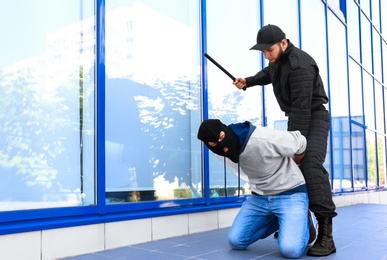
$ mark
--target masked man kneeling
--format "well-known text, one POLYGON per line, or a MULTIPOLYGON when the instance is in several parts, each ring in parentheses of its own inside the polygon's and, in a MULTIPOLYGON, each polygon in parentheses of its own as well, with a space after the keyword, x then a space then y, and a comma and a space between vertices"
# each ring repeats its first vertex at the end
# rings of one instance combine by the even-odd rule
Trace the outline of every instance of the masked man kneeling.
POLYGON ((242 205, 229 231, 228 240, 232 249, 243 250, 253 243, 269 236, 278 230, 278 244, 281 255, 287 258, 298 258, 303 255, 309 243, 313 242, 316 237, 316 231, 311 214, 308 210, 308 194, 304 177, 297 164, 301 160, 307 144, 306 139, 299 131, 281 131, 265 127, 259 128, 248 122, 232 124, 227 126, 217 119, 207 119, 200 125, 197 137, 213 152, 218 155, 227 157, 227 165, 238 164, 242 176, 248 181, 252 194, 242 205))

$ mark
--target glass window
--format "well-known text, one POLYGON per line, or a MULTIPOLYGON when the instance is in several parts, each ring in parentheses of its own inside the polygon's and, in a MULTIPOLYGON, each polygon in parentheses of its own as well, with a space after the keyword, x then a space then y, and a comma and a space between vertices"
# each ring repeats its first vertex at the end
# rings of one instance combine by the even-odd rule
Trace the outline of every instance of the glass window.
POLYGON ((383 101, 384 97, 383 96, 383 88, 379 83, 375 81, 375 110, 376 124, 376 128, 378 132, 384 134, 385 132, 385 126, 383 101))
POLYGON ((326 36, 325 13, 325 7, 322 2, 316 1, 303 1, 301 8, 301 31, 302 41, 301 43, 302 49, 312 56, 318 65, 319 67, 319 72, 327 92, 328 85, 327 82, 327 49, 326 36))
MULTIPOLYGON (((212 0, 206 2, 207 18, 207 53, 220 64, 224 67, 235 77, 245 77, 256 74, 260 68, 260 52, 249 50, 256 42, 256 35, 260 27, 259 22, 259 6, 257 1, 252 0, 246 1, 226 0, 212 0), (242 10, 244 13, 235 14, 235 10, 242 10)), ((238 90, 233 84, 231 79, 208 60, 207 59, 208 77, 208 117, 220 119, 223 123, 227 124, 243 122, 247 120, 257 126, 262 125, 262 95, 260 85, 243 91, 238 90)), ((211 151, 209 156, 211 197, 215 197, 227 195, 234 195, 238 184, 238 178, 226 168, 224 164, 223 159, 219 160, 211 151)), ((242 181, 241 185, 242 187, 246 184, 242 181)), ((243 192, 250 192, 246 188, 243 192)))
POLYGON ((383 88, 383 99, 384 109, 382 113, 384 114, 384 120, 381 122, 384 122, 386 128, 384 132, 385 135, 387 132, 387 89, 385 85, 383 88))
POLYGON ((381 49, 381 38, 378 32, 374 29, 372 30, 373 34, 372 36, 373 40, 373 73, 376 79, 380 82, 382 81, 382 63, 381 58, 382 60, 381 49))
POLYGON ((370 0, 359 0, 360 5, 363 12, 365 13, 367 17, 370 17, 370 0))
POLYGON ((353 177, 355 189, 362 189, 366 187, 366 165, 365 160, 366 156, 364 138, 364 128, 355 124, 352 124, 352 132, 351 136, 352 142, 352 161, 353 177))
MULTIPOLYGON (((330 80, 329 84, 330 94, 330 112, 332 120, 332 131, 331 135, 332 141, 332 153, 334 172, 334 187, 338 187, 342 181, 340 178, 350 180, 350 153, 349 149, 350 145, 350 140, 348 137, 349 127, 348 98, 348 92, 347 71, 346 43, 345 34, 345 26, 330 12, 328 12, 328 32, 329 64, 330 80)), ((342 187, 347 188, 347 184, 342 187)))
POLYGON ((331 112, 332 116, 348 116, 348 88, 347 77, 342 75, 347 75, 347 63, 345 37, 345 29, 343 25, 340 21, 335 18, 333 14, 329 12, 328 20, 329 54, 330 87, 331 98, 330 102, 331 106, 331 112))
POLYGON ((332 166, 334 174, 333 185, 333 189, 339 192, 345 190, 351 189, 352 187, 351 165, 350 134, 349 124, 347 116, 336 116, 331 119, 332 130, 331 131, 330 137, 332 141, 332 145, 331 152, 333 157, 332 162, 332 166))
POLYGON ((385 36, 385 35, 387 31, 387 1, 385 1, 381 0, 380 3, 381 7, 380 8, 381 13, 380 17, 381 21, 381 27, 382 25, 381 31, 384 36, 384 40, 385 38, 386 40, 387 36, 385 36))
POLYGON ((371 38, 371 33, 370 28, 371 30, 371 25, 368 19, 362 13, 361 18, 361 36, 362 52, 361 50, 362 58, 362 62, 363 66, 367 71, 372 72, 372 59, 371 38))
POLYGON ((349 59, 349 75, 350 97, 350 102, 351 116, 352 120, 355 120, 362 124, 364 124, 363 115, 363 102, 361 72, 361 67, 351 59, 349 59))
POLYGON ((376 30, 380 31, 380 17, 379 10, 380 12, 379 6, 380 8, 379 4, 380 0, 371 0, 372 10, 372 20, 373 24, 376 29, 376 30))
POLYGON ((371 189, 375 189, 378 184, 377 173, 378 175, 377 169, 378 171, 376 162, 377 158, 376 151, 376 141, 375 137, 376 135, 373 131, 367 130, 366 131, 366 137, 367 143, 366 141, 367 157, 367 163, 368 183, 368 188, 371 189))
POLYGON ((375 106, 374 99, 374 92, 373 79, 369 74, 365 73, 363 75, 363 83, 364 103, 364 107, 365 125, 370 129, 375 129, 375 110, 374 104, 375 106))
MULTIPOLYGON (((385 41, 387 41, 387 37, 386 37, 384 42, 383 40, 382 45, 383 59, 382 57, 383 68, 384 78, 383 76, 384 81, 384 85, 386 89, 387 87, 387 43, 385 41)), ((386 27, 386 32, 387 30, 387 25, 386 27)))
POLYGON ((359 17, 359 9, 357 5, 352 1, 346 1, 347 5, 347 20, 348 42, 348 52, 350 56, 358 62, 360 63, 360 38, 359 17))
POLYGON ((0 189, 0 211, 76 206, 95 204, 94 187, 94 75, 93 71, 95 42, 95 31, 94 2, 90 0, 78 1, 40 0, 38 1, 23 1, 23 8, 20 8, 20 1, 6 1, 2 3, 0 19, 1 25, 0 32, 3 37, 0 50, 0 105, 2 112, 0 119, 0 170, 1 174, 0 189))
POLYGON ((378 158, 378 164, 379 182, 379 187, 384 188, 386 187, 386 138, 382 135, 377 135, 378 139, 377 141, 378 147, 378 154, 377 152, 378 158))
POLYGON ((177 0, 157 1, 125 1, 114 0, 106 2, 106 88, 105 92, 106 106, 105 110, 106 184, 106 203, 115 203, 202 197, 201 144, 196 136, 200 120, 200 68, 199 5, 198 1, 181 1, 177 0))

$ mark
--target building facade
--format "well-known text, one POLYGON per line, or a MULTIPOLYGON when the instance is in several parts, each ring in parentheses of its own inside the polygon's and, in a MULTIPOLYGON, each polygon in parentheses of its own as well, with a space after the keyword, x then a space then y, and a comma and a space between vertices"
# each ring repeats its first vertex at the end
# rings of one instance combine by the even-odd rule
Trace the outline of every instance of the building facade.
POLYGON ((250 193, 248 186, 228 170, 223 163, 205 149, 196 137, 201 120, 208 118, 218 118, 228 124, 247 120, 257 125, 286 130, 287 118, 279 108, 270 85, 251 88, 241 92, 232 85, 232 80, 205 57, 206 52, 236 77, 250 77, 268 64, 261 53, 249 50, 255 43, 257 31, 265 24, 274 24, 280 27, 292 43, 310 54, 317 62, 329 100, 327 107, 331 115, 331 128, 327 155, 324 166, 329 171, 334 199, 338 206, 359 203, 384 203, 386 184, 387 90, 387 0, 381 0, 200 0, 83 0, 71 1, 45 0, 25 1, 2 2, 0 21, 5 25, 0 28, 3 38, 0 50, 0 108, 0 250, 0 259, 21 243, 28 247, 16 259, 51 259, 101 250, 173 236, 229 226, 238 208, 250 193))

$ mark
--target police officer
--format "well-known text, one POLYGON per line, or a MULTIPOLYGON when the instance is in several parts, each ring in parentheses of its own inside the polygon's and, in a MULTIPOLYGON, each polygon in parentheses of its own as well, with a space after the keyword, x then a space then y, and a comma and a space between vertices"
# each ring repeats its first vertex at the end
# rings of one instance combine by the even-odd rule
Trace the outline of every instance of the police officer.
POLYGON ((332 234, 332 218, 337 215, 329 180, 329 174, 323 166, 327 149, 327 141, 330 125, 330 116, 325 106, 328 102, 328 98, 324 89, 323 83, 319 74, 319 69, 315 61, 310 55, 296 47, 286 38, 285 34, 279 27, 270 24, 263 27, 258 31, 256 44, 250 49, 261 51, 269 61, 269 65, 255 75, 244 78, 238 78, 232 83, 239 89, 245 89, 257 85, 263 85, 272 84, 275 96, 280 107, 288 118, 288 131, 299 130, 307 139, 307 148, 302 160, 298 161, 307 184, 309 197, 309 208, 316 216, 319 225, 317 240, 307 253, 313 256, 325 256, 336 252, 332 234))

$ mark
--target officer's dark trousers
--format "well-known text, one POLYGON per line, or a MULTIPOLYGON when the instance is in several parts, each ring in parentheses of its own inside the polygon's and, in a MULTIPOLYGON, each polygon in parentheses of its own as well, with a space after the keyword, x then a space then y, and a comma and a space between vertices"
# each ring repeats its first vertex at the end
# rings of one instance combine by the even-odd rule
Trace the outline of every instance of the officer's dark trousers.
POLYGON ((327 217, 331 218, 337 215, 335 211, 336 208, 332 198, 331 186, 329 180, 329 174, 323 166, 324 161, 326 156, 328 136, 330 125, 330 120, 328 111, 316 111, 312 113, 312 117, 307 139, 307 148, 300 167, 307 183, 309 196, 309 209, 315 213, 316 217, 327 217))

